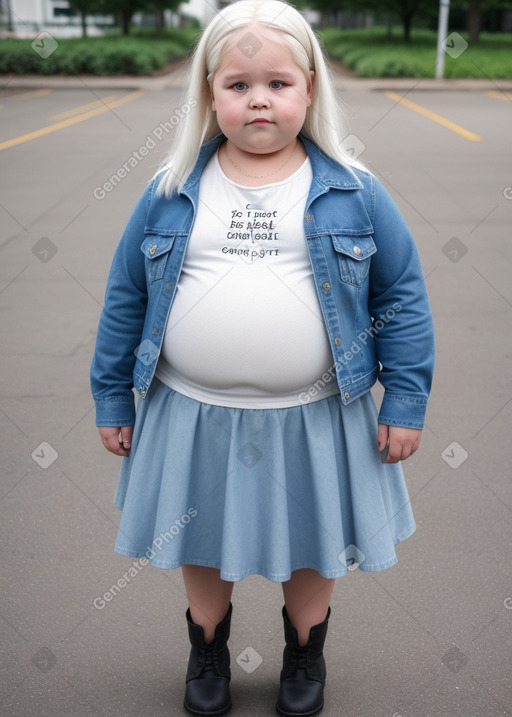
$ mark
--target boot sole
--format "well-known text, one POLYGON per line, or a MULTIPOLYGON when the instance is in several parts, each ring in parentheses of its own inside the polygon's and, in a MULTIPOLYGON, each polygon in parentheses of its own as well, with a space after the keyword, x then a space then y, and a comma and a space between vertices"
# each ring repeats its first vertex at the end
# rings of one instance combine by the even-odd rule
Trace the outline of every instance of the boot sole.
POLYGON ((324 704, 323 700, 321 706, 312 711, 306 712, 288 712, 283 710, 276 705, 276 712, 282 717, 313 717, 318 714, 323 710, 324 704))
POLYGON ((186 702, 184 702, 183 705, 184 708, 187 713, 192 715, 195 717, 214 717, 226 714, 232 709, 232 703, 230 702, 228 706, 220 710, 204 712, 205 711, 197 711, 192 709, 187 706, 186 702))

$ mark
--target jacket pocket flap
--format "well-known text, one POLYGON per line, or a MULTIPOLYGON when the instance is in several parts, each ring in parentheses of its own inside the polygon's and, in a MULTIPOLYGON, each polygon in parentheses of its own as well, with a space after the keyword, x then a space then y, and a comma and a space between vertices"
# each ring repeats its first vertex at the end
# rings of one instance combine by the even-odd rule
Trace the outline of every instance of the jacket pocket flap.
POLYGON ((148 235, 141 246, 141 250, 148 259, 155 259, 167 252, 171 249, 176 235, 167 236, 159 235, 148 235))
POLYGON ((340 253, 344 254, 358 261, 366 259, 377 251, 372 235, 354 235, 332 234, 332 239, 335 250, 340 253))

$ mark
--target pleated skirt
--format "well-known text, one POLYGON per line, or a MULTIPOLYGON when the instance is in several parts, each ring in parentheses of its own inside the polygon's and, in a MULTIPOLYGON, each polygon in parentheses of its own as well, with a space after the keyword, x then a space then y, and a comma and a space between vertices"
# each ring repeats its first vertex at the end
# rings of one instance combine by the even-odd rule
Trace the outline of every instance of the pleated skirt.
POLYGON ((174 569, 186 563, 217 568, 223 581, 238 581, 254 573, 276 582, 288 581, 295 569, 312 568, 327 578, 343 577, 349 570, 380 571, 397 563, 395 546, 413 533, 416 527, 401 464, 382 464, 377 446, 377 410, 370 392, 346 406, 337 395, 304 405, 274 409, 231 408, 204 403, 185 396, 154 378, 145 400, 139 401, 130 457, 123 458, 114 503, 122 512, 115 550, 122 555, 148 560, 155 568, 174 569))

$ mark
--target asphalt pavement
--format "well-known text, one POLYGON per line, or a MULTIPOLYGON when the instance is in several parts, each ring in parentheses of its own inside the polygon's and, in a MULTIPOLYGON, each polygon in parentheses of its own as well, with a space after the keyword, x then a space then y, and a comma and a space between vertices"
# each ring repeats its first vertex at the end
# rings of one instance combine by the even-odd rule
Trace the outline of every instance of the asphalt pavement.
MULTIPOLYGON (((171 75, 153 78, 4 78, 0 83, 1 218, 0 305, 3 325, 0 420, 3 462, 0 505, 3 564, 1 617, 2 643, 0 714, 12 717, 169 717, 180 715, 189 647, 185 619, 187 602, 180 570, 134 569, 134 561, 112 552, 120 516, 112 503, 120 460, 103 450, 95 427, 88 375, 108 271, 116 244, 138 197, 162 159, 188 96, 180 66, 171 75)), ((438 357, 433 392, 420 451, 404 465, 418 531, 397 548, 399 564, 379 573, 352 572, 336 581, 326 651, 327 673, 325 717, 495 717, 512 714, 512 598, 511 321, 512 83, 503 81, 434 82, 425 80, 361 81, 339 75, 336 83, 352 127, 347 141, 391 192, 416 237, 434 314, 438 357)), ((281 586, 253 575, 235 585, 231 640, 233 715, 274 715, 282 653, 281 586)))

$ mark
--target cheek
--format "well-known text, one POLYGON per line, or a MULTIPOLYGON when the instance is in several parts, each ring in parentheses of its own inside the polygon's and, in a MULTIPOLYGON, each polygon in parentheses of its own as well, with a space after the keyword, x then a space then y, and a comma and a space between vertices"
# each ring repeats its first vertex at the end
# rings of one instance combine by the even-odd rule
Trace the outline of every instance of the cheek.
POLYGON ((305 102, 298 102, 289 104, 285 107, 283 107, 282 116, 285 121, 289 121, 291 122, 301 120, 304 118, 307 110, 307 106, 305 102))
POLYGON ((217 119, 227 125, 238 124, 243 116, 243 108, 236 101, 230 100, 232 101, 221 101, 216 103, 217 119))

